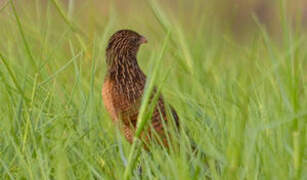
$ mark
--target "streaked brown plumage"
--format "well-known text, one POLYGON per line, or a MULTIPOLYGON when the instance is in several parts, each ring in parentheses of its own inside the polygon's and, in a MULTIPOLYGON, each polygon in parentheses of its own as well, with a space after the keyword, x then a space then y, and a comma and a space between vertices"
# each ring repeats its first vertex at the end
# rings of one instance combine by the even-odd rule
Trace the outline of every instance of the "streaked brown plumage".
MULTIPOLYGON (((120 30, 111 36, 106 51, 107 72, 103 86, 102 91, 103 102, 113 121, 120 127, 128 141, 132 143, 137 121, 138 114, 146 82, 146 76, 140 68, 138 64, 136 56, 139 49, 140 45, 147 42, 146 38, 131 30, 120 30)), ((151 125, 163 141, 163 144, 167 146, 166 134, 164 130, 162 121, 168 121, 165 105, 162 95, 159 95, 158 103, 157 104, 153 111, 151 125)), ((152 135, 152 132, 150 132, 150 128, 146 128, 147 136, 144 136, 147 142, 152 135)), ((172 108, 172 114, 178 127, 178 117, 175 111, 172 108)))

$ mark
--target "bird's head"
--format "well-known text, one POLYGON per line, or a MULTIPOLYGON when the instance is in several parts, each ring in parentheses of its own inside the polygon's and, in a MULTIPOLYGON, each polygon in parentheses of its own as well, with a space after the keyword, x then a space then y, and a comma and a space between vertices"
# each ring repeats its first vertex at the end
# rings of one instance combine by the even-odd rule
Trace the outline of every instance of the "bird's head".
POLYGON ((131 30, 120 30, 118 31, 112 35, 108 42, 108 45, 106 50, 107 52, 107 54, 116 54, 120 56, 128 55, 129 56, 136 56, 136 55, 141 44, 146 43, 147 43, 147 39, 136 32, 135 32, 131 30))

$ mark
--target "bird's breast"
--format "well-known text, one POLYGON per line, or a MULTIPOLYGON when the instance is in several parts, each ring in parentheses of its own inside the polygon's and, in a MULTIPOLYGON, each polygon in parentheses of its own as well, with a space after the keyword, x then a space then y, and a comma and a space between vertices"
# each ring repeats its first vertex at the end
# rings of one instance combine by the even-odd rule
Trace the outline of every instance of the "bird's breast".
POLYGON ((120 117, 124 122, 125 123, 131 123, 130 121, 136 122, 136 120, 144 89, 144 83, 136 81, 126 81, 128 82, 120 81, 118 82, 111 79, 106 79, 103 85, 102 91, 102 95, 105 106, 107 110, 110 114, 112 119, 116 122, 120 117))
POLYGON ((108 111, 112 119, 112 120, 117 121, 118 119, 117 110, 116 110, 114 105, 113 94, 115 94, 111 91, 113 91, 113 85, 111 81, 110 80, 106 80, 103 85, 102 90, 102 96, 103 102, 107 111, 108 111))

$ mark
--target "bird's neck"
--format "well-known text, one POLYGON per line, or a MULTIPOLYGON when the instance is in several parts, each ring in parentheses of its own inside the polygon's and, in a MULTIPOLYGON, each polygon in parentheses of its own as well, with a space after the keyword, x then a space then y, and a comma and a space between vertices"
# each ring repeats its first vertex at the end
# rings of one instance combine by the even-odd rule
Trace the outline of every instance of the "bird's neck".
POLYGON ((137 60, 136 56, 128 53, 119 55, 109 54, 107 53, 108 74, 110 78, 111 78, 118 81, 122 81, 126 79, 131 81, 132 80, 137 80, 141 73, 142 75, 142 72, 137 62, 137 60))

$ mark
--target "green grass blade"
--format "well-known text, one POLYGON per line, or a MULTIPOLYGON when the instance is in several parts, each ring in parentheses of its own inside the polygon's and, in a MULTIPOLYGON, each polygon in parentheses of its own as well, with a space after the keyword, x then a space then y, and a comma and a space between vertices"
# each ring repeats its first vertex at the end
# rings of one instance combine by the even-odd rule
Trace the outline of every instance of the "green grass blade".
POLYGON ((68 66, 69 68, 69 65, 77 59, 83 52, 84 51, 78 53, 78 54, 71 58, 71 60, 70 60, 65 64, 58 70, 50 76, 45 80, 43 82, 39 83, 38 87, 39 86, 41 86, 53 79, 60 73, 66 69, 68 66))
POLYGON ((170 35, 170 31, 168 31, 168 32, 162 46, 161 51, 157 59, 156 64, 150 77, 148 78, 147 78, 144 95, 143 94, 142 103, 139 112, 138 116, 136 129, 133 142, 128 158, 128 164, 125 170, 124 177, 125 180, 130 179, 131 177, 131 173, 138 158, 137 157, 141 147, 141 140, 139 139, 142 132, 148 121, 148 119, 143 117, 145 117, 147 108, 149 104, 150 98, 151 95, 154 87, 155 80, 157 77, 158 70, 161 64, 162 59, 166 49, 169 39, 170 35))
POLYGON ((30 61, 31 61, 32 66, 34 66, 34 67, 37 72, 37 66, 32 54, 30 47, 26 39, 26 38, 23 28, 21 24, 21 22, 17 13, 13 0, 10 0, 10 2, 12 9, 14 15, 17 23, 18 29, 21 35, 23 42, 24 45, 28 56, 30 61))

